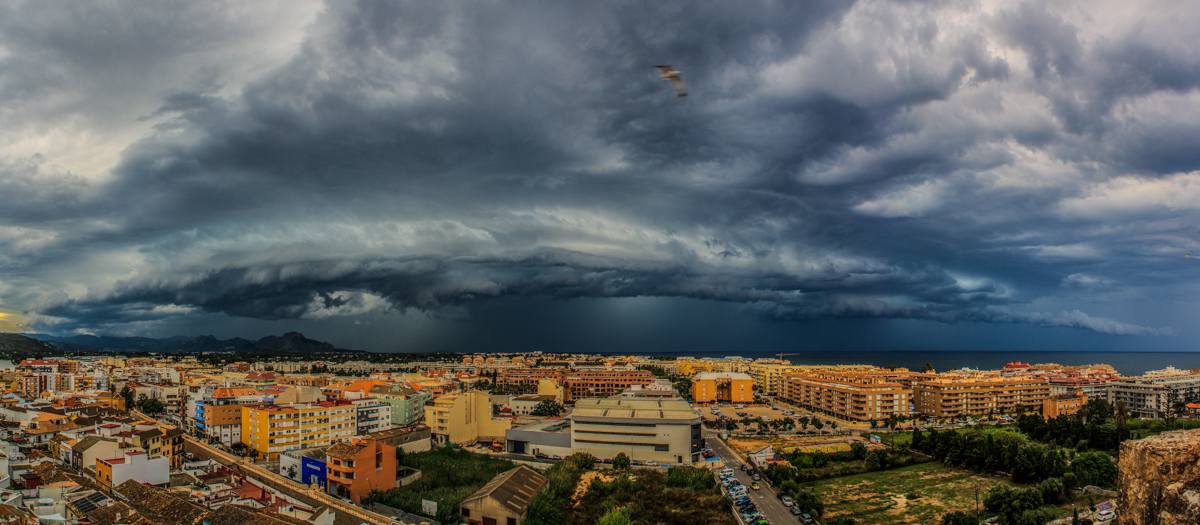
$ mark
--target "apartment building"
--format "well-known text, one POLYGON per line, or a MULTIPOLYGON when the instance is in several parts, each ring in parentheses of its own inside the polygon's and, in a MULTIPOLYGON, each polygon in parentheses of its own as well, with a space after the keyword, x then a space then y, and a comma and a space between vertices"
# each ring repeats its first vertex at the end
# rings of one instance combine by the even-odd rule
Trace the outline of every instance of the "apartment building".
POLYGON ((389 410, 391 421, 391 426, 396 427, 408 426, 419 421, 425 416, 425 404, 433 399, 432 393, 427 390, 419 390, 403 385, 392 383, 373 387, 366 393, 372 397, 378 399, 389 404, 389 410))
POLYGON ((425 406, 425 423, 431 428, 433 441, 441 443, 472 444, 481 441, 503 441, 506 432, 511 426, 511 419, 494 419, 488 393, 476 391, 469 391, 456 394, 447 394, 433 400, 432 404, 425 406))
POLYGON ((806 371, 812 367, 800 366, 767 362, 754 362, 749 365, 747 374, 752 377, 755 383, 765 395, 779 395, 781 390, 782 376, 789 373, 806 371))
POLYGON ((1108 376, 1096 377, 1061 375, 1054 375, 1047 378, 1051 389, 1049 393, 1053 396, 1068 394, 1078 391, 1090 398, 1106 398, 1108 386, 1115 378, 1108 376))
POLYGON ((780 362, 774 359, 756 361, 750 364, 746 373, 751 376, 764 395, 779 395, 782 388, 782 378, 784 374, 801 373, 813 373, 821 371, 827 371, 840 374, 847 373, 865 372, 874 368, 862 365, 844 365, 828 366, 796 365, 780 362))
POLYGON ((242 442, 270 461, 276 460, 281 453, 298 449, 330 445, 333 434, 331 412, 336 411, 339 425, 344 425, 336 430, 342 439, 352 436, 354 424, 354 406, 346 401, 343 406, 333 402, 323 402, 308 404, 276 405, 242 405, 242 442))
POLYGON ((396 447, 384 444, 368 437, 356 437, 352 441, 335 444, 326 451, 327 481, 329 485, 329 491, 342 497, 347 497, 356 503, 360 503, 374 490, 385 490, 395 487, 397 478, 396 447))
POLYGON ((563 383, 569 370, 565 368, 534 368, 530 369, 520 368, 502 370, 497 375, 495 383, 497 387, 511 393, 520 394, 530 394, 537 393, 539 380, 550 379, 559 384, 563 383))
POLYGON ((573 402, 577 399, 588 397, 613 395, 621 392, 635 385, 646 385, 652 383, 656 377, 650 372, 643 370, 622 371, 608 370, 573 371, 568 373, 563 382, 568 403, 573 402))
POLYGON ((931 373, 913 372, 903 368, 890 369, 881 368, 854 372, 864 377, 868 377, 881 379, 887 382, 896 383, 909 390, 912 390, 914 384, 923 381, 935 379, 939 376, 935 373, 931 373))
POLYGON ((1166 409, 1166 385, 1147 381, 1142 381, 1137 378, 1123 378, 1112 381, 1107 385, 1106 394, 1107 401, 1114 406, 1120 402, 1124 403, 1131 416, 1141 418, 1158 418, 1166 409))
POLYGON ((1112 404, 1123 401, 1132 414, 1138 417, 1162 417, 1171 407, 1172 398, 1181 399, 1189 393, 1200 393, 1200 369, 1181 370, 1170 367, 1166 369, 1150 371, 1141 376, 1121 377, 1108 383, 1105 398, 1112 404))
POLYGON ((373 398, 360 398, 348 400, 355 406, 355 435, 361 435, 386 430, 392 428, 391 405, 384 400, 373 398))
POLYGON ((588 452, 599 458, 612 458, 623 452, 633 460, 688 464, 701 461, 700 456, 702 438, 700 414, 684 400, 660 400, 641 398, 584 398, 576 401, 571 417, 571 449, 576 452, 588 452))
POLYGON ((127 450, 119 457, 96 459, 96 478, 109 488, 115 487, 131 479, 143 484, 165 486, 170 482, 169 469, 169 458, 162 456, 153 456, 142 450, 127 450))
POLYGON ((917 383, 913 389, 913 403, 916 412, 935 417, 955 417, 964 415, 1013 412, 1019 407, 1040 407, 1050 394, 1050 386, 1044 379, 1019 377, 1008 378, 990 375, 963 375, 959 376, 943 376, 936 379, 917 383))
POLYGON ((1052 419, 1062 415, 1072 415, 1078 413, 1081 408, 1087 404, 1088 397, 1079 391, 1071 393, 1052 395, 1043 402, 1043 415, 1045 419, 1052 419))
POLYGON ((701 372, 692 378, 692 398, 697 403, 749 403, 754 401, 753 378, 746 374, 730 372, 701 372))
POLYGON ((211 440, 215 440, 227 446, 231 446, 235 443, 242 442, 242 406, 261 403, 261 396, 255 389, 248 387, 221 387, 210 390, 203 390, 192 395, 190 406, 190 419, 194 433, 211 440))
POLYGON ((859 373, 816 372, 805 374, 790 374, 783 376, 779 397, 795 405, 843 419, 866 422, 886 419, 892 415, 909 415, 912 411, 912 390, 897 382, 892 382, 880 377, 859 373))
POLYGON ((311 403, 310 406, 317 406, 325 408, 327 412, 325 418, 328 424, 328 433, 330 442, 335 443, 343 441, 348 441, 357 433, 357 406, 351 401, 338 399, 334 400, 311 403))

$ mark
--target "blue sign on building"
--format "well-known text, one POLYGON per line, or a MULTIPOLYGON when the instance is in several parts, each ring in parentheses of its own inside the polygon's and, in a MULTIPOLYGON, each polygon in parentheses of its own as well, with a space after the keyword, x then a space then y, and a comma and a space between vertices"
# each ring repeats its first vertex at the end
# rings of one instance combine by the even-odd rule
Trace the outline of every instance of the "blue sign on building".
POLYGON ((327 491, 326 463, 306 456, 301 456, 301 466, 300 479, 302 483, 310 485, 315 484, 323 491, 327 491))

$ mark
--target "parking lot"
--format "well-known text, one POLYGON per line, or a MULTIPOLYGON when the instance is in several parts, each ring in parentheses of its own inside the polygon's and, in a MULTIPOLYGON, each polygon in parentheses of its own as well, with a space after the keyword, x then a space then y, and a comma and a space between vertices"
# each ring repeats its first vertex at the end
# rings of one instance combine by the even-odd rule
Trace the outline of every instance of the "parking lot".
MULTIPOLYGON (((781 410, 766 406, 747 406, 739 410, 733 406, 723 406, 719 408, 720 413, 732 419, 741 419, 744 417, 736 414, 739 412, 746 414, 751 418, 762 417, 768 417, 772 420, 787 417, 781 410)), ((711 415, 711 409, 703 409, 707 415, 711 415)))

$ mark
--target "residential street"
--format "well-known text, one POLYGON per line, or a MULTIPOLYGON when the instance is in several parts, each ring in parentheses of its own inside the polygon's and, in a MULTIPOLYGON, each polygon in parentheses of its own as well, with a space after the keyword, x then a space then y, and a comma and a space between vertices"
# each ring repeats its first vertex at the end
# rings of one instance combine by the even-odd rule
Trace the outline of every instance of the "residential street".
MULTIPOLYGON (((759 509, 773 525, 782 524, 798 523, 799 519, 778 498, 773 490, 764 482, 760 482, 760 490, 748 490, 748 495, 759 509)), ((745 463, 721 440, 716 432, 705 429, 706 444, 725 462, 728 467, 733 469, 738 480, 749 488, 753 481, 748 472, 741 471, 740 466, 745 463)))

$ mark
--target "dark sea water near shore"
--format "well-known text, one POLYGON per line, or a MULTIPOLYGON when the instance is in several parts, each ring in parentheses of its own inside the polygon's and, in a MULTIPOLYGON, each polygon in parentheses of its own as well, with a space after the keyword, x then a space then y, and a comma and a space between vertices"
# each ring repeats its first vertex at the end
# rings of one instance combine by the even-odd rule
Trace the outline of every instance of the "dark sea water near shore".
MULTIPOLYGON (((926 363, 930 363, 939 371, 964 368, 981 369, 998 369, 1010 361, 1020 361, 1032 363, 1055 363, 1063 365, 1109 364, 1123 375, 1139 375, 1147 371, 1161 369, 1171 366, 1181 369, 1200 368, 1200 352, 1091 352, 1069 351, 903 351, 847 352, 829 351, 815 352, 810 351, 782 357, 797 365, 861 364, 879 366, 898 366, 919 371, 926 363)), ((648 357, 681 356, 701 358, 718 358, 727 356, 740 356, 746 358, 772 358, 777 356, 766 352, 692 353, 681 352, 645 353, 648 357)))

